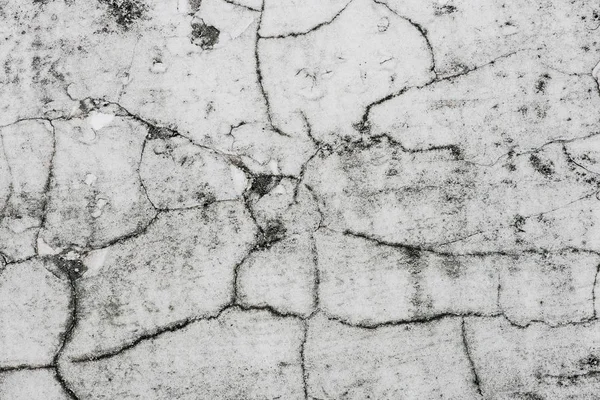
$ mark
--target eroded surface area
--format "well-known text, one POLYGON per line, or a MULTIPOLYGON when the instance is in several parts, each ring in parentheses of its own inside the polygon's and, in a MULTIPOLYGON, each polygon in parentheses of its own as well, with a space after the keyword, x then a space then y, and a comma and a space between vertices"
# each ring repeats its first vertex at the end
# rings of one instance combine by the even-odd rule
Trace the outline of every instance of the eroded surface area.
POLYGON ((575 400, 600 399, 600 326, 598 321, 600 253, 600 6, 585 1, 333 0, 0 0, 0 400, 240 399, 575 400))

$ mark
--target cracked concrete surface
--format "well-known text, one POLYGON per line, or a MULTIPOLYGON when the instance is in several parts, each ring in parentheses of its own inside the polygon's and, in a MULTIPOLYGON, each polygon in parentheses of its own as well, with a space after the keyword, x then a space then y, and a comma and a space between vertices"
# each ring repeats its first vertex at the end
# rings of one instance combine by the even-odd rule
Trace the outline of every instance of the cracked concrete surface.
POLYGON ((162 399, 412 399, 600 400, 600 112, 599 6, 578 0, 468 2, 459 0, 0 0, 0 400, 162 399))

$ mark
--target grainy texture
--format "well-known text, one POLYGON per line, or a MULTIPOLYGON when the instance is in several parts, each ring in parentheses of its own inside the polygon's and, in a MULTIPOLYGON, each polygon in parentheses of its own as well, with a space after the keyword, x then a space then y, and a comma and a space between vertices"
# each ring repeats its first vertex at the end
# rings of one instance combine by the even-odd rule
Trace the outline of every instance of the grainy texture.
POLYGON ((581 0, 505 1, 427 0, 0 0, 0 400, 188 399, 423 400, 600 400, 600 85, 600 6, 581 0))

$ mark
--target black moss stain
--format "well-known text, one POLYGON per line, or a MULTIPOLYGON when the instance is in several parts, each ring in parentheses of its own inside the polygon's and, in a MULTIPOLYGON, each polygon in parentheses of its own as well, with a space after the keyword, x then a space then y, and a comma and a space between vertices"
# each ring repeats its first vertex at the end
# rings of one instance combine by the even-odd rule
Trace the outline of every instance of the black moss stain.
POLYGON ((452 5, 436 5, 434 13, 435 16, 439 16, 446 15, 454 13, 458 11, 457 7, 456 7, 452 5))
POLYGON ((267 224, 264 230, 264 243, 269 244, 274 243, 281 240, 285 237, 286 230, 282 222, 278 220, 272 220, 267 222, 267 224))
POLYGON ((218 43, 220 32, 216 27, 205 24, 202 20, 198 21, 192 22, 192 28, 191 39, 192 43, 200 47, 205 50, 210 50, 218 43))
POLYGON ((551 161, 544 161, 539 157, 535 154, 530 154, 529 161, 534 169, 539 173, 549 178, 554 173, 553 164, 551 161))
POLYGON ((539 79, 537 81, 535 85, 535 92, 538 93, 542 93, 542 94, 546 92, 547 83, 551 78, 549 74, 545 73, 546 74, 541 75, 539 79))
POLYGON ((143 18, 148 10, 148 6, 140 0, 98 0, 99 2, 108 6, 109 13, 114 19, 117 24, 127 31, 136 21, 143 18))
POLYGON ((52 260, 57 267, 68 276, 71 281, 73 281, 81 277, 87 270, 87 269, 81 260, 77 259, 72 260, 67 257, 68 251, 52 257, 52 260))
POLYGON ((277 176, 267 175, 258 175, 253 179, 252 184, 250 188, 250 194, 254 194, 261 198, 267 194, 281 181, 281 177, 277 176))

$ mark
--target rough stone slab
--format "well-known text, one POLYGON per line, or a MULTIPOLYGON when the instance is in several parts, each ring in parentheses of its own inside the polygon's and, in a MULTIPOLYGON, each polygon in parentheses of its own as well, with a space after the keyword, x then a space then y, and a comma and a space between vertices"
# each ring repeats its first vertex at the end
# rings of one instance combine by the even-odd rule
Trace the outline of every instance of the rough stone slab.
POLYGON ((55 275, 55 268, 50 265, 51 261, 36 259, 9 264, 0 269, 0 344, 0 368, 24 366, 42 366, 51 364, 55 355, 60 348, 71 311, 71 288, 66 277, 55 275))
POLYGON ((333 153, 317 157, 309 164, 306 173, 306 181, 321 202, 325 220, 323 224, 337 231, 349 231, 370 235, 386 241, 420 247, 461 248, 465 243, 478 243, 470 247, 471 251, 480 252, 499 248, 503 251, 545 247, 549 241, 553 250, 582 238, 575 232, 581 228, 590 231, 585 249, 595 245, 591 238, 597 230, 596 206, 592 207, 592 218, 569 220, 570 228, 564 230, 558 223, 545 226, 542 243, 535 244, 536 230, 528 228, 529 223, 535 224, 544 218, 563 213, 567 208, 582 206, 584 201, 593 198, 598 187, 598 176, 573 163, 565 154, 560 143, 549 144, 535 152, 509 155, 490 166, 475 164, 465 160, 451 147, 419 152, 408 151, 400 145, 385 138, 363 147, 359 144, 342 147, 333 153), (506 236, 502 242, 491 240, 490 236, 501 230, 506 236))
POLYGON ((125 398, 162 399, 167 398, 190 399, 271 399, 279 397, 292 400, 304 398, 303 379, 300 350, 304 334, 303 322, 294 318, 277 318, 265 311, 242 311, 235 308, 227 310, 216 319, 198 321, 178 330, 165 333, 143 342, 112 357, 90 362, 65 363, 61 366, 76 394, 83 398, 106 399, 125 398))
POLYGON ((239 303, 245 306, 263 307, 268 306, 284 314, 293 314, 308 317, 312 312, 315 306, 316 285, 317 275, 312 237, 305 235, 297 235, 282 240, 263 250, 256 251, 247 258, 239 267, 237 278, 237 293, 239 303))
POLYGON ((10 261, 22 260, 36 254, 36 240, 42 221, 47 198, 46 193, 54 150, 53 128, 47 120, 26 120, 1 128, 0 133, 1 142, 0 147, 0 163, 0 224, 0 250, 10 261))
POLYGON ((281 130, 298 136, 307 129, 306 124, 310 124, 314 138, 331 142, 340 137, 359 135, 354 126, 360 122, 365 108, 370 103, 409 86, 424 84, 432 79, 431 56, 425 40, 417 28, 380 5, 368 0, 353 0, 339 16, 330 23, 305 35, 280 39, 261 39, 258 44, 258 52, 265 91, 269 100, 273 122, 281 130), (394 39, 402 36, 402 41, 394 39))
POLYGON ((0 373, 0 398, 10 400, 69 400, 69 397, 55 378, 55 374, 53 369, 43 369, 41 370, 27 370, 6 372, 0 373))
POLYGON ((466 322, 465 331, 466 337, 483 394, 486 399, 592 399, 596 397, 600 389, 598 370, 600 355, 598 351, 600 335, 600 326, 597 322, 553 328, 542 324, 533 324, 526 328, 513 327, 504 318, 468 318, 466 322))
POLYGON ((363 239, 319 229, 315 236, 320 274, 319 297, 320 308, 328 314, 353 324, 373 325, 394 321, 405 321, 425 319, 447 314, 494 314, 498 312, 497 298, 498 288, 498 261, 493 257, 455 256, 444 256, 421 251, 387 246, 363 239))
POLYGON ((90 253, 82 260, 86 270, 77 282, 78 294, 77 328, 74 332, 65 353, 66 357, 80 357, 87 354, 101 354, 132 342, 138 338, 189 319, 214 315, 233 300, 234 270, 254 245, 256 229, 248 213, 239 202, 223 202, 214 204, 205 209, 195 209, 161 213, 147 231, 139 236, 90 253), (173 287, 177 287, 177 296, 172 293, 173 287))
POLYGON ((317 399, 343 398, 348 399, 385 399, 400 398, 413 400, 422 399, 480 399, 474 382, 474 378, 461 336, 461 318, 448 318, 429 323, 380 327, 376 329, 366 329, 346 326, 317 315, 309 324, 307 341, 305 345, 305 358, 308 371, 308 395, 317 399))
POLYGON ((124 236, 129 235, 145 227, 156 214, 143 189, 138 172, 143 143, 147 132, 146 127, 133 119, 99 111, 91 111, 87 117, 64 121, 54 121, 56 142, 46 221, 41 236, 44 241, 53 248, 62 248, 76 246, 83 248, 104 246, 124 236))

